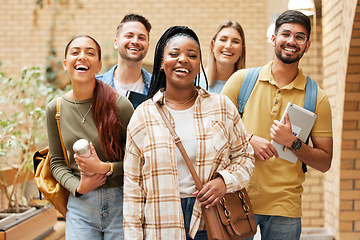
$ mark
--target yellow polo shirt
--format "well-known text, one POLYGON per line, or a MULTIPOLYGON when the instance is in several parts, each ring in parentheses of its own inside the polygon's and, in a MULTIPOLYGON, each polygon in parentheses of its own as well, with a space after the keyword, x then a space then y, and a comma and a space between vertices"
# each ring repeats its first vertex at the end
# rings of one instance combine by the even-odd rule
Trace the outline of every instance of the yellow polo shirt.
MULTIPOLYGON (((301 217, 301 195, 303 191, 302 183, 305 181, 305 175, 302 170, 302 163, 299 159, 296 164, 292 163, 281 158, 272 157, 270 160, 263 161, 256 158, 255 163, 255 170, 247 188, 254 210, 256 214, 284 216, 287 217, 301 217)), ((248 133, 257 135, 270 141, 270 129, 274 120, 280 120, 288 103, 291 102, 303 107, 305 96, 306 77, 300 68, 297 77, 288 85, 280 88, 274 80, 271 71, 272 61, 262 68, 257 81, 245 107, 242 120, 248 133)), ((329 101, 324 91, 318 87, 316 109, 317 118, 315 123, 311 132, 311 136, 320 137, 332 137, 332 115, 329 101)), ((231 76, 225 85, 221 93, 229 97, 234 104, 238 107, 238 96, 242 82, 248 70, 244 69, 236 72, 231 76)))

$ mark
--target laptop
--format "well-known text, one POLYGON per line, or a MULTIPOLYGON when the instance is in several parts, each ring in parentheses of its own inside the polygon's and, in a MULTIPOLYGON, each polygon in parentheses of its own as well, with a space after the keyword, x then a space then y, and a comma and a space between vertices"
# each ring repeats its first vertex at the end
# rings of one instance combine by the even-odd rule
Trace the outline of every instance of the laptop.
MULTIPOLYGON (((297 105, 293 103, 289 102, 284 113, 280 122, 284 122, 284 118, 285 112, 288 112, 291 124, 292 130, 294 135, 305 143, 311 131, 317 117, 316 114, 297 105)), ((280 158, 282 158, 292 163, 296 163, 298 159, 296 155, 292 151, 288 149, 284 146, 277 143, 272 140, 271 143, 274 146, 278 153, 280 158)))

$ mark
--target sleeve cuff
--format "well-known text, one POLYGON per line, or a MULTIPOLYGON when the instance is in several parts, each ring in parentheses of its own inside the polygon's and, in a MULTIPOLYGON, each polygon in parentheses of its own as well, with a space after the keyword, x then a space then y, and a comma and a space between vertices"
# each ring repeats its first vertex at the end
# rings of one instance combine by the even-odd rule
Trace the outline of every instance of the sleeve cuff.
POLYGON ((225 183, 226 187, 226 193, 233 192, 237 190, 234 186, 233 182, 233 178, 231 174, 230 174, 225 170, 221 170, 216 173, 221 176, 223 179, 225 183))

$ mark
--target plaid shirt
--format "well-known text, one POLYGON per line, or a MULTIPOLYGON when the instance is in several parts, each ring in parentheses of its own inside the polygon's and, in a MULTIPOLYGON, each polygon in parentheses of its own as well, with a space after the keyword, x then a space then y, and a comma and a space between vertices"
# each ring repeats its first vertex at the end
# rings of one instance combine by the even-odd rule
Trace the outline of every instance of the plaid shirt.
MULTIPOLYGON (((170 134, 153 101, 164 101, 163 94, 160 90, 153 98, 146 101, 135 110, 128 127, 126 150, 124 162, 124 207, 123 205, 125 239, 185 239, 185 235, 179 190, 176 155, 176 146, 172 139, 170 134)), ((198 96, 194 105, 194 118, 197 142, 197 149, 195 170, 204 184, 218 174, 222 176, 226 184, 227 192, 233 192, 245 187, 249 181, 254 168, 253 150, 246 138, 246 132, 237 110, 233 104, 226 96, 215 94, 210 94, 198 86, 198 96)), ((189 235, 193 238, 198 229, 204 229, 204 224, 201 218, 201 206, 196 200, 193 211, 189 235)), ((174 127, 174 121, 167 108, 163 107, 165 113, 174 127)))

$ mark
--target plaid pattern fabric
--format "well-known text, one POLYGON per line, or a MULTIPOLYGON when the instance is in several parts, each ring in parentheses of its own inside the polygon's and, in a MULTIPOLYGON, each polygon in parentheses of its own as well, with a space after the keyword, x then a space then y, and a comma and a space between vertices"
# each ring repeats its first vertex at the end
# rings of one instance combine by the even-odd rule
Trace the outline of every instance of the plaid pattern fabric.
MULTIPOLYGON (((176 155, 176 147, 166 126, 156 108, 152 99, 145 102, 136 109, 128 126, 126 153, 124 161, 124 223, 125 239, 185 239, 184 226, 179 192, 176 155)), ((246 186, 254 169, 254 162, 253 151, 246 138, 246 132, 237 110, 233 104, 225 95, 211 94, 197 86, 198 95, 194 107, 194 115, 197 143, 197 151, 195 168, 201 180, 205 183, 218 174, 222 176, 226 184, 227 192, 234 192, 246 186)), ((194 237, 198 229, 204 229, 204 224, 201 218, 201 208, 197 200, 194 207, 189 236, 194 237)), ((160 90, 154 97, 154 101, 159 101, 163 104, 163 94, 160 90)), ((167 108, 163 107, 165 113, 174 127, 174 121, 167 108)))

